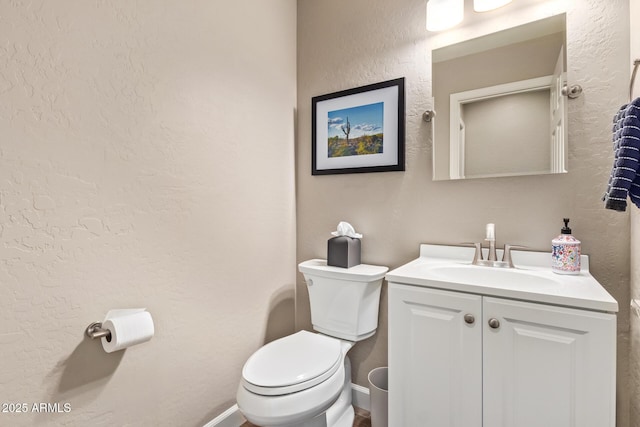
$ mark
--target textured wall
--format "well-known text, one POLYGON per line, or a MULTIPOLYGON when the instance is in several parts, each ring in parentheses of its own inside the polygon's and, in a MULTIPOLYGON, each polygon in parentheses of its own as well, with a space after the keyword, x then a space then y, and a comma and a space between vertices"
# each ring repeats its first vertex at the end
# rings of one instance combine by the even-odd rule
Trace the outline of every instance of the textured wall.
MULTIPOLYGON (((631 332, 630 337, 630 356, 629 360, 630 372, 630 392, 632 397, 630 408, 631 427, 640 427, 640 316, 632 312, 630 316, 631 332)), ((640 211, 630 204, 631 216, 631 297, 640 302, 640 211)), ((632 65, 634 60, 640 59, 640 3, 634 0, 630 0, 630 64, 632 65)), ((634 88, 634 97, 640 97, 640 76, 637 76, 634 88)))
POLYGON ((240 1, 18 1, 0 1, 0 403, 70 403, 71 413, 0 414, 0 425, 200 426, 234 403, 242 363, 263 342, 293 330, 293 292, 295 279, 294 148, 296 5, 292 0, 240 1), (156 335, 151 342, 111 355, 83 336, 85 326, 116 307, 147 307, 156 321, 156 335))
MULTIPOLYGON (((629 396, 626 390, 629 304, 629 215, 604 210, 600 199, 607 183, 612 159, 610 139, 611 117, 627 97, 629 32, 628 25, 629 0, 589 0, 532 2, 518 1, 486 18, 500 16, 494 21, 433 35, 425 31, 425 0, 322 0, 298 0, 298 118, 296 159, 298 231, 297 261, 326 256, 326 239, 340 220, 348 220, 363 234, 362 262, 396 267, 418 256, 418 245, 423 242, 455 244, 461 242, 482 239, 486 222, 496 222, 498 245, 507 242, 526 245, 537 250, 550 251, 550 240, 558 234, 564 217, 569 216, 576 236, 582 240, 584 252, 592 256, 592 273, 620 303, 618 398, 620 426, 627 425, 629 396), (430 53, 432 48, 494 29, 500 29, 563 11, 567 11, 568 45, 568 80, 583 85, 585 95, 569 104, 569 173, 564 175, 433 182, 431 163, 432 151, 431 128, 420 117, 432 104, 430 53), (311 97, 402 76, 406 77, 406 172, 322 176, 313 177, 310 173, 311 97)), ((351 352, 356 383, 366 386, 368 370, 387 363, 387 301, 385 288, 383 292, 380 325, 376 336, 357 344, 351 352)), ((308 297, 302 277, 297 275, 297 328, 309 328, 308 297)))
MULTIPOLYGON (((630 316, 631 329, 630 338, 630 351, 629 364, 630 374, 629 378, 630 386, 631 403, 630 408, 631 427, 640 427, 640 315, 632 312, 630 316)), ((640 302, 640 214, 634 206, 631 216, 631 297, 640 302)), ((636 14, 636 19, 640 19, 640 15, 636 14)), ((640 54, 640 50, 635 51, 640 54)), ((635 58, 640 57, 636 54, 635 58)))

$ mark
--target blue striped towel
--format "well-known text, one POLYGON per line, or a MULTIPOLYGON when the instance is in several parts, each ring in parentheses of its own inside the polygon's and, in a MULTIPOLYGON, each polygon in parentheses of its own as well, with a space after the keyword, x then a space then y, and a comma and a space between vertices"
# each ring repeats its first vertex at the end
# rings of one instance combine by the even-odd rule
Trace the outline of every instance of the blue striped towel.
POLYGON ((640 208, 640 97, 620 108, 613 120, 613 139, 614 161, 606 192, 603 198, 605 202, 605 208, 620 211, 626 211, 627 195, 635 205, 640 208))

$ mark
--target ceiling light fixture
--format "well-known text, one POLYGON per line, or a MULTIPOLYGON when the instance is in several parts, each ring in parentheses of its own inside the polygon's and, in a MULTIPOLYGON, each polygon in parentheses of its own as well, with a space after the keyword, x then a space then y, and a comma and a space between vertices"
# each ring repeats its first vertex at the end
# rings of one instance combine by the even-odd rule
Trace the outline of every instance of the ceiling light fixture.
POLYGON ((513 0, 474 0, 474 12, 484 12, 493 10, 503 6, 511 2, 513 0))
POLYGON ((427 22, 426 27, 429 32, 441 31, 453 27, 462 21, 464 14, 464 0, 427 0, 427 22))

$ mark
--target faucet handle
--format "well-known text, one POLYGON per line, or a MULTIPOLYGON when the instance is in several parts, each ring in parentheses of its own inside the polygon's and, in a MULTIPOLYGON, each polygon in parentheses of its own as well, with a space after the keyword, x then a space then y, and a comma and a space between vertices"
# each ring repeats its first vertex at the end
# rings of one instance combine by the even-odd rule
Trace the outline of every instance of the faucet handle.
POLYGON ((504 250, 502 262, 503 263, 509 268, 514 268, 513 262, 511 256, 511 250, 514 249, 528 249, 528 247, 527 246, 517 245, 505 244, 504 246, 504 250))
POLYGON ((478 265, 483 260, 482 249, 482 243, 480 242, 465 242, 460 244, 461 246, 474 247, 475 247, 475 251, 474 256, 472 263, 474 265, 478 265))

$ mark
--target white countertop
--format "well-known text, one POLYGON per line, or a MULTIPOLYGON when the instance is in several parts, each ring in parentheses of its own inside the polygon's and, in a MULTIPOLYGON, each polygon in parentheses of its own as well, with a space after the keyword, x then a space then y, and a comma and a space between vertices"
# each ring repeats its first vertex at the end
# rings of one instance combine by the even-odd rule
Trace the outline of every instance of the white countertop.
MULTIPOLYGON (((564 275, 556 274, 551 271, 551 253, 512 250, 512 258, 516 269, 504 269, 493 267, 471 265, 475 248, 424 244, 420 248, 420 257, 387 273, 386 280, 391 283, 398 283, 521 300, 614 313, 618 312, 618 303, 589 272, 588 256, 583 255, 581 259, 581 272, 577 275, 564 275), (452 266, 464 273, 463 278, 450 279, 441 272, 452 266), (501 270, 508 279, 494 282, 484 277, 502 273, 494 270, 501 270), (518 279, 520 272, 523 280, 518 279)), ((500 249, 497 258, 502 259, 500 249)))

